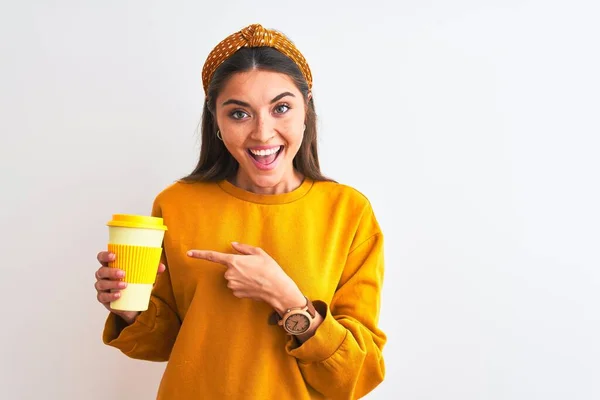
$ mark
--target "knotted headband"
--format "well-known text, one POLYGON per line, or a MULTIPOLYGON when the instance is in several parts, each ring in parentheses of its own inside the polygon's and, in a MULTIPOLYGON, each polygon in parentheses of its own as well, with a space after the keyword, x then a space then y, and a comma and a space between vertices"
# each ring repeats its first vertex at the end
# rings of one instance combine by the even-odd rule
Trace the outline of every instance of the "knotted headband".
POLYGON ((205 94, 208 94, 208 87, 214 73, 220 65, 242 47, 272 47, 279 51, 291 59, 299 68, 307 82, 310 90, 312 87, 312 75, 309 67, 304 57, 291 41, 284 35, 274 30, 266 29, 259 24, 252 24, 229 36, 219 43, 209 54, 205 62, 202 73, 202 78, 205 94))

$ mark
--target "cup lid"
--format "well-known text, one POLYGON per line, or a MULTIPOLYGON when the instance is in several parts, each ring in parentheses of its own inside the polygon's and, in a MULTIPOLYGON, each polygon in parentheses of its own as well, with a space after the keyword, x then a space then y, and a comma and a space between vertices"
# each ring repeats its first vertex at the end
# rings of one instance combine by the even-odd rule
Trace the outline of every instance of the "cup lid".
POLYGON ((121 214, 113 214, 112 220, 107 223, 107 226, 112 227, 126 227, 133 228, 150 229, 167 230, 167 228, 163 223, 163 218, 139 215, 121 214))

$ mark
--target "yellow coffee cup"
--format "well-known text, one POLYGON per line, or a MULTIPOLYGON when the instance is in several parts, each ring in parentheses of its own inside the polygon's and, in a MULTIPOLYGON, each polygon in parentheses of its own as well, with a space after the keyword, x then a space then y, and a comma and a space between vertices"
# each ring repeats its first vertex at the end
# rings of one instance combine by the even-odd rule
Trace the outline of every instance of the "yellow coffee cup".
POLYGON ((165 232, 167 228, 164 224, 162 218, 140 215, 114 214, 111 221, 107 223, 109 230, 108 251, 115 254, 115 260, 109 263, 109 267, 124 270, 126 275, 122 280, 128 283, 127 288, 121 290, 120 298, 110 303, 110 307, 116 310, 127 311, 143 311, 148 309, 152 289, 155 281, 162 252, 162 245, 165 232))

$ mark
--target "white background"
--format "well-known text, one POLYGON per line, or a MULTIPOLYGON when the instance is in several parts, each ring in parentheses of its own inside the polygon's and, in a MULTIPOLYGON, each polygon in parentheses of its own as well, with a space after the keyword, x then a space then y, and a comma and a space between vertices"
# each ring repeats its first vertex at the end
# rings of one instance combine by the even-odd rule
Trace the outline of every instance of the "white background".
POLYGON ((595 1, 371 1, 366 2, 116 1, 3 1, 0 10, 0 73, 1 261, 0 394, 1 399, 153 399, 165 364, 132 360, 100 342, 106 311, 96 300, 93 286, 97 252, 105 248, 108 221, 113 213, 149 213, 154 195, 195 166, 199 147, 197 131, 202 105, 201 69, 208 52, 224 37, 255 21, 288 34, 308 59, 314 74, 314 97, 320 120, 320 154, 324 173, 370 197, 386 238, 386 274, 381 325, 390 339, 384 351, 388 377, 368 399, 553 400, 600 399, 600 301, 599 212, 600 8, 595 1))

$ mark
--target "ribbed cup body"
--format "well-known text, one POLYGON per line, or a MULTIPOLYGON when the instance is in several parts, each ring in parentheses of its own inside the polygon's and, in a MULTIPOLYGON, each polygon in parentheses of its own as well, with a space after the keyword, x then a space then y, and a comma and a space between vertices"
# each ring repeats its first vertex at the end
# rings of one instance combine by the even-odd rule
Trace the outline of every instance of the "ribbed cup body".
POLYGON ((165 231, 157 229, 109 226, 109 237, 108 250, 115 254, 115 261, 109 263, 109 267, 124 270, 126 275, 122 280, 128 283, 128 287, 121 290, 121 297, 115 301, 111 302, 111 308, 124 311, 143 311, 148 308, 151 292, 156 276, 162 252, 162 243, 165 231))

